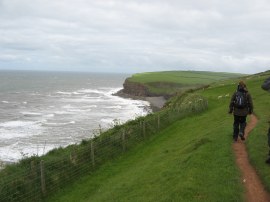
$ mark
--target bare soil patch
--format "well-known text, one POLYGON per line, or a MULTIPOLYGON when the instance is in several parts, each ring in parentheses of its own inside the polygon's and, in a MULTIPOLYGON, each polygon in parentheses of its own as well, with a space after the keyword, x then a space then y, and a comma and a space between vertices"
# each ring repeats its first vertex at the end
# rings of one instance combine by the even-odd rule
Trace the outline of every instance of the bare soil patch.
MULTIPOLYGON (((244 142, 239 139, 236 143, 234 143, 232 147, 236 157, 236 162, 242 174, 242 181, 244 185, 246 190, 245 197, 245 201, 250 202, 270 202, 270 194, 266 191, 259 178, 254 168, 250 165, 246 148, 244 142)), ((246 139, 247 139, 250 132, 256 125, 258 120, 256 116, 255 115, 251 115, 250 120, 245 130, 245 135, 246 139)))

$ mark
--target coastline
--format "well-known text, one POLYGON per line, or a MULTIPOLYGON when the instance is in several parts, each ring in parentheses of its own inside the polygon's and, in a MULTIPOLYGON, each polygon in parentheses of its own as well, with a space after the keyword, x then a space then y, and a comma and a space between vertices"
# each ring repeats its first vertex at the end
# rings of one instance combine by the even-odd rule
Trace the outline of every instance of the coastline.
POLYGON ((138 96, 127 94, 123 92, 123 89, 121 89, 121 90, 113 94, 115 96, 137 100, 142 100, 146 101, 150 103, 150 107, 154 113, 161 110, 165 104, 167 100, 162 96, 149 97, 145 96, 138 96))

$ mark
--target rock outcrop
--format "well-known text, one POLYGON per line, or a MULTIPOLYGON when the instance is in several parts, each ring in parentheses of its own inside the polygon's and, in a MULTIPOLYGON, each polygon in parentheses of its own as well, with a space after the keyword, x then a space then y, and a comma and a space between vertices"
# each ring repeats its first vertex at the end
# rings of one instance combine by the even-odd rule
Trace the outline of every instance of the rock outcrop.
POLYGON ((146 85, 141 84, 143 83, 132 82, 127 79, 126 79, 123 85, 124 88, 123 88, 122 92, 129 95, 136 96, 145 97, 152 96, 149 91, 146 85))

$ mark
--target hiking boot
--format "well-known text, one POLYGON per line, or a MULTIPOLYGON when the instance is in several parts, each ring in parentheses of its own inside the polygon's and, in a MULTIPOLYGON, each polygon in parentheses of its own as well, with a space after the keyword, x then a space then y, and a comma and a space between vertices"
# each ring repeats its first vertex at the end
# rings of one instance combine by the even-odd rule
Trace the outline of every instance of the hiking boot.
POLYGON ((270 156, 265 162, 266 164, 270 164, 270 156))
POLYGON ((237 137, 233 137, 234 142, 237 142, 238 137, 237 139, 237 137))
POLYGON ((245 139, 244 135, 245 134, 241 133, 239 135, 242 141, 246 140, 245 139))

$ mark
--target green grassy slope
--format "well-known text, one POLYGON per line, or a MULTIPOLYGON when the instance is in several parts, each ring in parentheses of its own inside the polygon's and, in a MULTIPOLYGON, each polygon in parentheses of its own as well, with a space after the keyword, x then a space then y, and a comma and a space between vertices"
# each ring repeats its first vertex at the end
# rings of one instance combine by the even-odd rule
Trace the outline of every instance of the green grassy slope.
POLYGON ((225 73, 221 72, 191 71, 166 71, 164 72, 150 72, 134 74, 130 79, 130 81, 143 83, 160 82, 168 82, 184 84, 207 84, 212 83, 216 81, 243 76, 243 74, 225 73))
POLYGON ((266 91, 261 90, 260 86, 263 79, 270 76, 270 72, 267 73, 269 74, 263 77, 255 78, 250 81, 250 90, 253 96, 255 104, 255 112, 259 119, 259 121, 256 127, 253 131, 247 142, 248 151, 251 164, 255 167, 256 170, 263 182, 266 186, 267 189, 270 193, 270 166, 265 164, 265 160, 268 158, 268 154, 269 148, 267 142, 267 133, 269 125, 268 121, 270 121, 270 93, 264 92, 266 91))
MULTIPOLYGON (((234 157, 232 150, 232 127, 233 117, 227 114, 230 96, 225 96, 233 93, 235 89, 237 80, 229 80, 213 85, 208 89, 197 92, 208 98, 209 102, 209 108, 206 112, 180 120, 171 125, 149 140, 139 145, 115 160, 105 164, 95 173, 79 180, 74 184, 69 186, 47 200, 50 201, 243 201, 243 196, 244 190, 239 171, 235 164, 234 157)), ((255 111, 256 115, 260 118, 258 125, 251 133, 246 143, 250 157, 251 162, 258 172, 266 186, 267 190, 270 191, 270 167, 264 163, 268 152, 266 132, 268 127, 267 121, 270 117, 270 113, 269 100, 270 94, 261 90, 260 86, 266 76, 253 76, 246 79, 246 82, 254 101, 255 111)))
POLYGON ((242 200, 243 188, 242 190, 239 174, 234 164, 234 159, 231 150, 230 124, 231 118, 218 115, 224 113, 223 108, 218 108, 212 109, 207 113, 187 118, 181 121, 176 122, 158 135, 158 137, 140 146, 116 161, 106 164, 96 173, 92 176, 82 179, 77 183, 62 192, 49 201, 75 201, 79 199, 82 201, 238 201, 242 200))
POLYGON ((144 84, 150 92, 156 95, 172 95, 178 92, 183 92, 189 89, 196 89, 215 82, 231 78, 236 78, 244 75, 243 74, 227 73, 220 72, 188 71, 166 71, 162 72, 152 72, 140 73, 132 75, 132 77, 128 78, 128 81, 138 83, 144 84))

